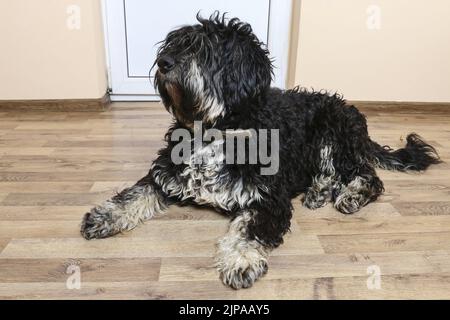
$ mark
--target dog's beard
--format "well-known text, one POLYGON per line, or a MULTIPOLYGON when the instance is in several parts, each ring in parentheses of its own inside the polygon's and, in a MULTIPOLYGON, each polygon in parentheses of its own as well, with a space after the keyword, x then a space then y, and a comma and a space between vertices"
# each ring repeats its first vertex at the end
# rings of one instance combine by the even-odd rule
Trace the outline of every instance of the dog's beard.
POLYGON ((189 128, 193 128, 194 116, 193 103, 190 102, 189 95, 185 91, 180 84, 173 80, 168 80, 166 76, 162 75, 157 72, 157 78, 158 90, 163 100, 164 105, 169 112, 173 114, 178 121, 179 122, 189 128))
POLYGON ((173 113, 178 121, 182 123, 189 128, 193 128, 194 121, 194 117, 193 110, 190 104, 186 103, 186 99, 183 99, 184 95, 183 91, 178 84, 171 83, 167 83, 166 88, 167 92, 171 100, 173 113))
POLYGON ((166 83, 165 86, 166 91, 170 100, 172 106, 175 110, 180 108, 182 104, 182 94, 183 96, 181 89, 178 84, 170 83, 166 83))

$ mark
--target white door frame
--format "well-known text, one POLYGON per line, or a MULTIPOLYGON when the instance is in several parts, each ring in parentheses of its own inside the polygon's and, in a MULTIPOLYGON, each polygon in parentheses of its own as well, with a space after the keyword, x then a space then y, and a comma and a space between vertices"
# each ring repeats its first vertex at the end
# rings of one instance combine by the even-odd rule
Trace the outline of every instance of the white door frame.
MULTIPOLYGON (((111 100, 116 101, 159 101, 160 97, 156 94, 150 95, 146 91, 151 84, 148 78, 129 78, 126 60, 126 52, 123 52, 123 48, 126 48, 126 37, 110 37, 109 35, 115 35, 119 34, 125 30, 125 23, 122 14, 123 10, 118 10, 118 8, 123 8, 124 0, 102 0, 102 5, 105 41, 107 64, 109 86, 114 89, 111 95, 111 100), (125 93, 130 91, 131 86, 136 94, 130 95, 125 93)), ((286 86, 288 71, 290 38, 292 7, 292 2, 297 0, 270 0, 269 28, 268 33, 269 44, 268 48, 272 57, 276 57, 274 72, 275 77, 272 85, 284 89, 286 86)))

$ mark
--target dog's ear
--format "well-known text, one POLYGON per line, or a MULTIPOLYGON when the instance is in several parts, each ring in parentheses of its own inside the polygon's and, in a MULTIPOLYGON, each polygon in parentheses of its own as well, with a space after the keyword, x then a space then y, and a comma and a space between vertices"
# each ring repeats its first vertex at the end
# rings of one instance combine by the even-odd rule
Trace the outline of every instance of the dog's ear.
POLYGON ((223 76, 223 89, 225 104, 229 107, 242 104, 251 99, 255 98, 270 87, 272 76, 272 64, 267 51, 252 32, 250 25, 242 23, 239 27, 239 32, 234 33, 231 40, 225 42, 225 66, 223 76))

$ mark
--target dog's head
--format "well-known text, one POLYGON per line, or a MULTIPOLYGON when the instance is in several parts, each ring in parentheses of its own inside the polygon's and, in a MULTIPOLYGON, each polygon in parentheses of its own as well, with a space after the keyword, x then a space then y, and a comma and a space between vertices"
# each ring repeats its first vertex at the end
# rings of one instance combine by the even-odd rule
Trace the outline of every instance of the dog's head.
POLYGON ((250 24, 241 22, 236 18, 229 20, 215 12, 209 19, 204 19, 197 15, 198 24, 182 27, 169 33, 159 48, 155 64, 158 68, 155 77, 155 84, 167 109, 173 113, 179 122, 192 127, 193 121, 198 120, 213 124, 228 113, 239 108, 244 108, 249 101, 256 98, 269 88, 272 75, 272 64, 268 56, 268 52, 252 31, 250 24))

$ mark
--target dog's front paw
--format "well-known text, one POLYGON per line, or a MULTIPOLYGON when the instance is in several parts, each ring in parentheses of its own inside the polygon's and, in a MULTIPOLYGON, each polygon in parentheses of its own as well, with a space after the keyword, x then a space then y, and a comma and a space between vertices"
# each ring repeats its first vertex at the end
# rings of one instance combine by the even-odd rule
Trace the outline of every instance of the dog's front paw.
POLYGON ((105 208, 101 207, 92 208, 91 211, 85 214, 84 218, 83 218, 80 231, 83 237, 88 240, 93 239, 105 238, 116 234, 120 232, 120 230, 114 220, 112 212, 105 208))
POLYGON ((266 274, 268 269, 267 259, 256 250, 252 248, 235 248, 228 250, 220 250, 216 258, 216 267, 220 274, 220 278, 224 284, 234 289, 248 288, 252 286, 254 282, 266 274))
POLYGON ((217 266, 220 273, 220 277, 222 281, 225 285, 229 286, 234 289, 250 288, 254 283, 254 282, 266 274, 268 270, 268 265, 266 260, 262 259, 255 261, 248 260, 244 257, 241 259, 235 261, 231 261, 221 266, 217 266))

